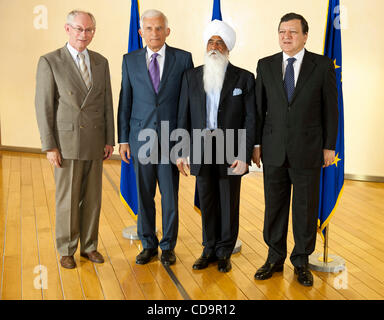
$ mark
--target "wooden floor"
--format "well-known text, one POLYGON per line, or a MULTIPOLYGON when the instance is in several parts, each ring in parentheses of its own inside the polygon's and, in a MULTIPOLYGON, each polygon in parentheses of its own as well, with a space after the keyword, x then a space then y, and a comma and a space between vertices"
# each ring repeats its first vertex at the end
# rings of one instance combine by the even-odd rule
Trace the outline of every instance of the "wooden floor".
MULTIPOLYGON (((201 252, 201 218, 193 209, 194 177, 180 178, 180 221, 178 242, 176 247, 177 263, 170 267, 170 274, 158 259, 144 266, 135 265, 135 257, 142 249, 139 241, 131 241, 122 237, 122 229, 135 223, 120 201, 118 191, 120 172, 120 161, 109 161, 105 163, 103 181, 103 199, 99 233, 99 250, 107 260, 103 265, 94 264, 76 254, 77 268, 72 270, 61 269, 55 245, 55 187, 52 169, 43 155, 8 152, 0 152, 0 299, 7 299, 207 299, 384 299, 384 184, 346 181, 344 193, 336 214, 331 221, 329 252, 346 259, 346 270, 336 274, 314 272, 315 283, 312 288, 301 287, 295 280, 291 263, 286 259, 284 272, 276 275, 265 281, 256 281, 253 277, 256 269, 264 263, 267 253, 262 234, 264 202, 261 173, 252 173, 243 178, 241 200, 239 239, 243 242, 241 252, 232 256, 233 269, 227 274, 218 273, 216 264, 203 271, 192 271, 192 264, 201 252)), ((293 240, 290 226, 288 238, 288 251, 292 250, 293 240)), ((318 237, 316 251, 322 252, 322 240, 318 237)), ((157 223, 161 238, 161 218, 158 214, 157 223)), ((160 210, 160 197, 157 192, 156 205, 160 210)))

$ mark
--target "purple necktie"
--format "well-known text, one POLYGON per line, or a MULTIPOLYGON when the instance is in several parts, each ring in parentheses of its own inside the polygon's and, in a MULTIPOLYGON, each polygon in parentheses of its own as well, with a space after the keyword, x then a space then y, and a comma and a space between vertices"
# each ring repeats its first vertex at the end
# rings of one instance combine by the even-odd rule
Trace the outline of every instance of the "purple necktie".
POLYGON ((159 65, 157 59, 158 53, 153 53, 151 57, 152 58, 150 64, 149 62, 148 70, 149 68, 149 73, 153 86, 154 89, 157 95, 158 91, 160 82, 160 76, 159 65))

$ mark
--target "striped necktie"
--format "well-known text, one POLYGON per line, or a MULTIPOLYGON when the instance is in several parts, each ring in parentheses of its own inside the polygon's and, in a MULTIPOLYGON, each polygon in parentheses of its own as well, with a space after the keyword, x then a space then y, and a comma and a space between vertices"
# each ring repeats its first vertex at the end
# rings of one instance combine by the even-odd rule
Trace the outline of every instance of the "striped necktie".
POLYGON ((79 64, 80 72, 85 83, 89 91, 91 84, 89 72, 87 66, 85 62, 85 57, 83 53, 79 53, 78 55, 79 59, 79 64))
POLYGON ((153 85, 154 91, 155 89, 156 94, 158 94, 159 85, 160 83, 160 71, 159 64, 157 60, 158 53, 153 53, 151 57, 152 59, 148 67, 149 74, 153 85))

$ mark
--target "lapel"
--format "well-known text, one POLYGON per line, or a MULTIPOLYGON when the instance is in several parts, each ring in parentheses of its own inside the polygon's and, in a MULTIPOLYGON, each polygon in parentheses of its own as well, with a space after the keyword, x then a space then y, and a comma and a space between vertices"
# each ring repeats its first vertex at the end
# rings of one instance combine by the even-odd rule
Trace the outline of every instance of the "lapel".
POLYGON ((96 57, 95 53, 89 50, 88 49, 88 53, 90 58, 90 66, 91 70, 92 78, 91 88, 88 90, 82 78, 81 76, 81 78, 87 91, 86 97, 84 99, 82 103, 81 108, 85 105, 88 98, 99 86, 98 85, 100 81, 104 81, 105 80, 105 76, 103 74, 104 71, 100 62, 96 57))
POLYGON ((282 95, 285 100, 287 101, 287 96, 284 87, 282 69, 283 58, 283 54, 282 52, 276 55, 271 63, 271 67, 273 76, 276 83, 276 87, 278 92, 282 95))
POLYGON ((89 91, 92 91, 93 89, 98 87, 98 84, 103 78, 104 80, 102 66, 100 62, 96 57, 93 51, 88 50, 88 51, 90 58, 90 63, 92 78, 92 83, 91 87, 89 91))
POLYGON ((315 64, 312 59, 311 54, 311 53, 306 50, 305 51, 300 71, 295 90, 292 97, 291 104, 294 100, 301 90, 305 84, 307 79, 311 74, 315 66, 315 64))
POLYGON ((61 50, 61 58, 63 62, 63 66, 66 71, 68 77, 74 85, 74 87, 78 88, 84 96, 84 97, 88 94, 88 90, 82 78, 80 71, 74 61, 70 53, 65 45, 61 50))
POLYGON ((219 109, 221 105, 226 96, 230 93, 231 93, 238 79, 239 75, 237 74, 235 69, 231 63, 228 63, 227 69, 226 71, 222 89, 220 94, 219 109))
POLYGON ((172 48, 167 45, 166 44, 164 67, 159 87, 159 94, 160 94, 162 89, 165 87, 167 79, 169 75, 173 69, 175 65, 174 60, 175 62, 174 50, 173 52, 172 48))
POLYGON ((194 87, 192 92, 196 92, 195 97, 198 99, 197 104, 200 108, 201 118, 203 122, 201 128, 205 128, 206 126, 206 93, 204 89, 203 72, 204 68, 202 65, 201 67, 197 69, 196 76, 196 87, 195 89, 194 87))

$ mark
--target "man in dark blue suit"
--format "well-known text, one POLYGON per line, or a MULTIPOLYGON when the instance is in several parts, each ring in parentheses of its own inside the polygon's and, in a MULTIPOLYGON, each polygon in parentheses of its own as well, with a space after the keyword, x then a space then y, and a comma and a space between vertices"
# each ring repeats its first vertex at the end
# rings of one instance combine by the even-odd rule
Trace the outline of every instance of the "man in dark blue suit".
POLYGON ((145 48, 124 55, 122 69, 122 78, 118 114, 118 141, 120 145, 119 150, 122 160, 126 162, 133 161, 135 171, 139 205, 138 224, 138 234, 143 246, 143 250, 136 258, 136 264, 145 264, 158 254, 158 245, 162 249, 161 262, 167 265, 175 263, 176 259, 174 251, 178 232, 178 196, 179 174, 176 166, 169 161, 169 149, 173 146, 169 141, 169 137, 161 128, 169 128, 169 132, 176 129, 178 104, 181 82, 184 71, 193 68, 192 57, 190 53, 179 49, 173 48, 165 44, 165 40, 170 33, 166 16, 158 10, 148 10, 141 16, 141 28, 139 32, 147 44, 145 48), (154 199, 157 181, 161 192, 162 214, 162 238, 159 244, 155 230, 156 223, 155 219, 156 215, 154 199), (144 138, 149 133, 154 133, 148 141, 144 138))

